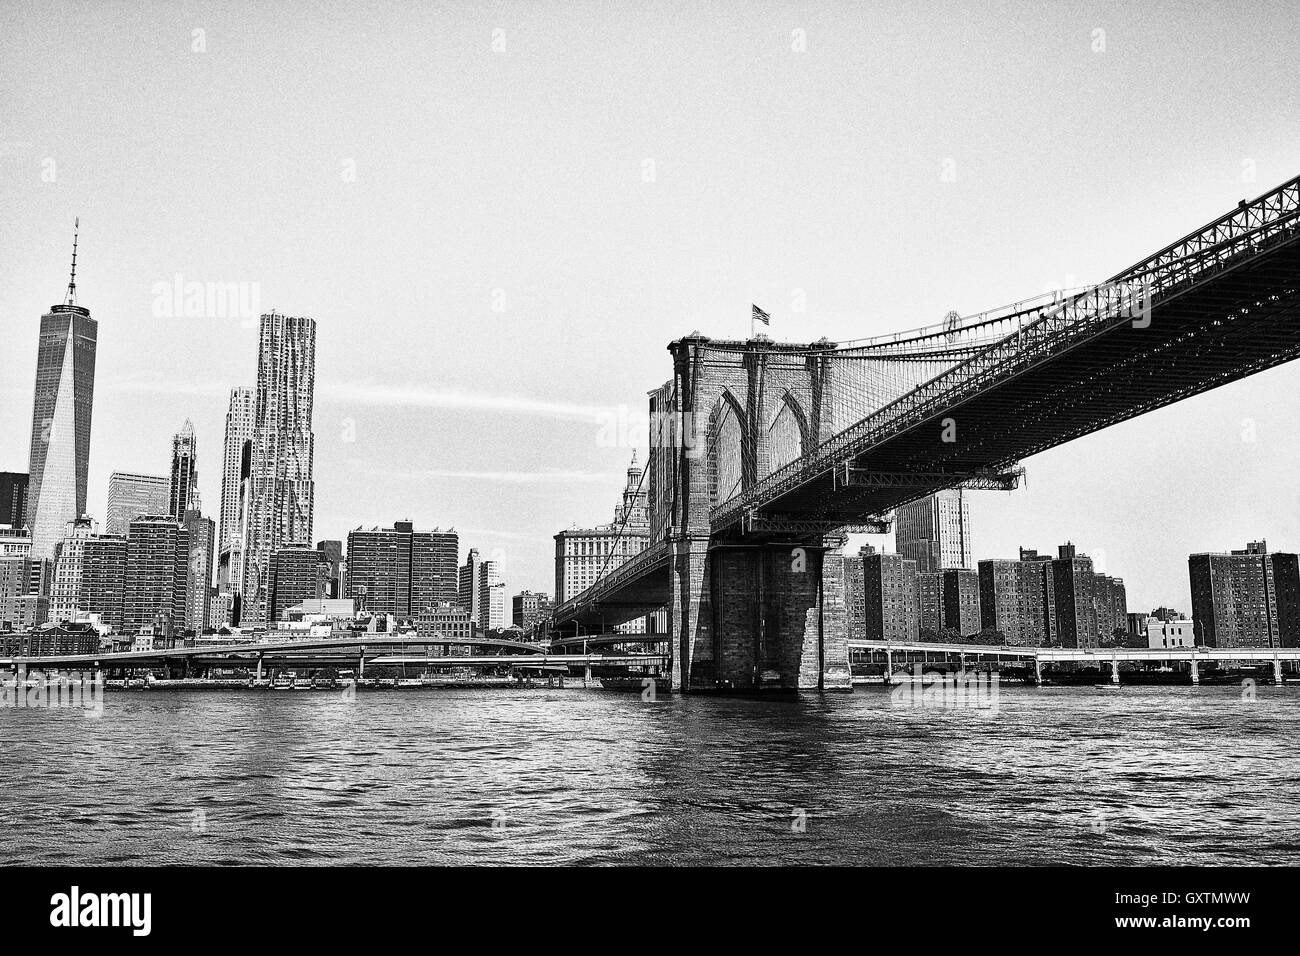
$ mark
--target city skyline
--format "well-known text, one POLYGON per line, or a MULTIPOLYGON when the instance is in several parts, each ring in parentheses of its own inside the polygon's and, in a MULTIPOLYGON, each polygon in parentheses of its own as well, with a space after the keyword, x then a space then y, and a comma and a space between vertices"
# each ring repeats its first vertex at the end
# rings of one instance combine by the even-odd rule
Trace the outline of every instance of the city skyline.
MULTIPOLYGON (((175 478, 179 461, 184 460, 187 473, 184 483, 196 497, 202 498, 199 492, 198 470, 193 463, 196 459, 195 449, 197 442, 195 430, 191 420, 187 417, 181 431, 171 434, 171 453, 169 457, 171 462, 172 479, 160 477, 154 480, 166 483, 163 490, 170 484, 170 496, 172 500, 169 508, 155 508, 159 513, 175 509, 178 492, 175 478), (183 447, 184 451, 179 450, 183 447)), ((954 495, 962 519, 953 527, 957 529, 958 552, 973 556, 966 563, 972 565, 980 560, 1001 559, 1011 559, 1010 555, 996 554, 987 554, 980 550, 972 550, 971 540, 978 541, 980 537, 979 533, 970 531, 969 509, 972 501, 978 502, 983 498, 992 496, 1013 498, 1023 491, 1008 492, 966 491, 955 490, 949 494, 954 495)), ((230 387, 230 405, 226 413, 226 440, 223 459, 223 474, 220 499, 223 503, 222 512, 225 512, 226 484, 225 473, 229 472, 232 463, 229 459, 232 415, 237 407, 242 404, 246 395, 250 400, 257 390, 236 385, 230 387)), ((870 542, 875 546, 885 545, 887 553, 903 554, 905 549, 900 549, 898 544, 899 526, 896 521, 893 531, 886 535, 850 535, 851 540, 859 543, 870 542)), ((88 508, 85 513, 98 523, 102 521, 107 533, 113 533, 110 526, 113 519, 111 493, 106 503, 102 517, 88 508)), ((273 321, 310 322, 312 339, 309 351, 314 353, 315 345, 314 339, 315 329, 315 321, 310 319, 293 319, 274 313, 264 313, 259 319, 270 317, 273 321)), ((1169 606, 1180 607, 1190 607, 1191 589, 1189 585, 1186 590, 1185 600, 1181 602, 1166 600, 1150 602, 1149 607, 1169 606)), ((1108 570, 1103 566, 1107 552, 1107 548, 1103 545, 1088 552, 1089 556, 1093 558, 1100 572, 1108 570)), ((1188 554, 1227 552, 1228 546, 1219 548, 1206 546, 1188 554)), ((923 498, 900 510, 900 516, 921 506, 927 499, 923 498)), ((1248 421, 1243 424, 1243 441, 1248 441, 1248 436, 1254 426, 1248 421)), ((317 540, 329 540, 328 536, 323 538, 318 534, 307 535, 313 539, 308 543, 311 547, 315 547, 317 540)), ((309 436, 306 454, 310 461, 314 443, 309 436)), ((75 298, 75 272, 74 277, 70 283, 69 296, 75 298)), ((477 533, 484 538, 490 539, 495 536, 492 532, 481 530, 477 533)), ((632 469, 636 468, 635 459, 640 452, 631 444, 633 458, 632 469)), ((533 588, 534 584, 522 585, 510 584, 511 589, 518 586, 526 590, 533 588)), ((348 530, 361 530, 365 525, 361 522, 348 530)), ((499 568, 505 563, 499 557, 494 563, 499 568)), ((115 469, 110 477, 115 481, 120 473, 115 469)), ((1148 607, 1148 602, 1138 601, 1138 607, 1148 607)), ((145 477, 125 473, 124 477, 132 478, 145 477)), ((581 522, 574 520, 569 527, 577 527, 581 522)), ((467 555, 471 546, 467 544, 463 552, 467 555)), ((79 315, 87 311, 77 306, 79 315)), ((63 534, 56 535, 56 540, 62 540, 63 534)), ((1035 544, 1041 544, 1036 537, 1032 539, 1035 544)), ((500 555, 503 550, 498 548, 495 553, 500 555)), ((172 516, 178 521, 184 516, 172 516)), ((1139 579, 1138 591, 1143 590, 1139 579)), ((624 488, 624 495, 629 494, 628 490, 624 488)), ((946 495, 940 494, 938 498, 943 499, 946 495)), ((43 319, 48 319, 52 316, 47 314, 43 319)), ((29 518, 32 509, 29 504, 29 518)), ((1247 531, 1243 532, 1249 536, 1251 532, 1247 531)), ((1259 538, 1267 535, 1254 535, 1259 538)), ((1112 427, 1124 427, 1124 424, 1112 427)), ((346 531, 342 537, 346 538, 346 531)), ((448 530, 457 530, 453 527, 448 530)), ((555 580, 552 574, 551 581, 555 580)), ((267 334, 264 329, 263 336, 267 334)), ((608 425, 607 420, 603 425, 608 425)), ((1047 455, 1054 454, 1050 451, 1047 455)), ((110 480, 110 492, 112 483, 110 480)))
MULTIPOLYGON (((770 11, 712 37, 653 22, 636 28, 719 72, 708 84, 750 83, 773 111, 665 124, 697 73, 675 76, 620 39, 572 48, 575 26, 607 23, 599 11, 560 14, 553 23, 523 10, 512 15, 504 53, 491 50, 491 22, 459 27, 427 87, 417 83, 370 118, 370 86, 334 105, 349 132, 311 147, 276 129, 281 107, 238 93, 234 133, 271 130, 256 156, 212 156, 197 117, 221 103, 207 88, 272 62, 303 78, 287 95, 304 99, 324 60, 355 61, 348 21, 305 24, 313 52, 272 44, 288 14, 256 10, 237 34, 211 22, 204 51, 193 51, 192 24, 168 24, 147 78, 168 81, 156 109, 175 156, 144 171, 96 112, 97 96, 126 101, 129 117, 153 116, 128 95, 135 79, 112 68, 137 56, 142 31, 88 9, 79 15, 102 41, 85 63, 93 93, 81 125, 56 132, 49 119, 72 94, 71 79, 46 73, 32 59, 40 23, 30 10, 0 42, 16 71, 15 128, 0 159, 13 182, 15 232, 1 238, 0 321, 19 358, 0 372, 0 470, 25 471, 35 321, 64 282, 70 223, 83 219, 78 278, 102 326, 87 510, 102 516, 111 471, 167 474, 166 445, 182 403, 209 457, 219 445, 230 387, 249 383, 257 317, 185 317, 156 286, 256 283, 263 308, 313 316, 319 322, 316 539, 343 539, 349 529, 409 516, 418 526, 451 526, 483 553, 504 552, 511 587, 550 590, 554 531, 604 521, 606 489, 616 489, 634 442, 605 442, 603 413, 635 415, 669 370, 662 346, 675 334, 745 335, 753 300, 771 313, 775 339, 847 339, 934 322, 952 307, 964 313, 1109 275, 1147 251, 1291 175, 1300 134, 1276 118, 1296 114, 1296 92, 1278 88, 1264 97, 1234 74, 1213 91, 1157 84, 1175 114, 1207 95, 1232 106, 1238 146, 1157 118, 1144 129, 1139 165, 1114 116, 1151 77, 1220 57, 1225 14, 1210 12, 1173 48, 1151 40, 1158 9, 1107 13, 1105 52, 1092 50, 1094 23, 1058 12, 1027 15, 1016 38, 981 20, 940 31, 901 76, 884 64, 907 60, 911 12, 892 13, 889 26, 831 11, 800 17, 814 55, 799 61, 789 48, 790 17, 770 11), (978 116, 923 108, 905 124, 876 105, 902 96, 927 105, 961 98, 937 63, 985 74, 988 58, 1011 63, 1021 42, 1050 47, 1085 73, 1083 84, 1052 78, 1023 90, 1019 70, 986 79, 1002 97, 1016 90, 1019 116, 1001 115, 1023 147, 992 166, 978 116), (411 153, 383 149, 385 124, 424 98, 439 111, 438 78, 452 75, 501 114, 450 113, 442 138, 408 130, 411 153), (700 237, 697 213, 758 182, 759 192, 700 237), (543 87, 522 102, 500 100, 500 82, 522 70, 540 73, 543 87), (844 64, 877 95, 855 102, 838 92, 833 64, 844 64), (600 362, 573 366, 561 333, 587 337, 600 362), (295 190, 275 152, 291 143, 308 161, 295 190), (797 110, 812 92, 846 121, 833 127, 797 110), (1029 134, 1058 123, 1063 110, 1081 118, 1066 140, 1029 134), (578 117, 601 115, 608 145, 594 147, 578 117), (481 239, 455 227, 483 209, 493 225, 481 239), (613 77, 611 90, 587 91, 582 79, 598 69, 613 77), (758 158, 784 149, 801 160, 785 169, 758 158), (643 103, 625 117, 606 113, 606 101, 643 103), (125 178, 121 188, 101 189, 107 169, 125 178), (715 59, 727 44, 746 54, 736 62, 715 59), (555 270, 551 249, 577 249, 555 270), (179 357, 176 363, 141 362, 156 353, 179 357), (944 160, 953 159, 957 178, 944 183, 944 160)), ((1295 393, 1300 370, 1284 366, 1029 459, 1025 486, 1013 493, 970 493, 975 561, 1071 540, 1128 583, 1135 607, 1189 602, 1185 555, 1264 536, 1281 549, 1300 550, 1293 415, 1277 395, 1295 393), (1233 474, 1236 493, 1224 497, 1216 475, 1233 474)), ((1275 44, 1236 21, 1265 67, 1285 64, 1275 44)), ((220 497, 219 470, 210 456, 199 483, 210 512, 220 497)), ((374 42, 411 50, 390 24, 374 42)))

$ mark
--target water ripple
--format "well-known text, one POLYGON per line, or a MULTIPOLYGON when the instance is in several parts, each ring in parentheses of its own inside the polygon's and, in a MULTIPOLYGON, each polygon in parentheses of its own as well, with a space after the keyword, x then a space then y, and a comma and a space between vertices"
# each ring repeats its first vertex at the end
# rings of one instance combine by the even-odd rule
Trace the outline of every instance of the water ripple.
POLYGON ((591 864, 867 863, 894 864, 1287 863, 1300 835, 1300 760, 1292 747, 1300 724, 1300 687, 1262 688, 1246 703, 1235 688, 1125 688, 1119 694, 1087 688, 1003 688, 997 712, 908 707, 878 687, 818 699, 661 698, 650 703, 633 694, 505 689, 362 695, 350 706, 325 695, 222 692, 108 693, 101 720, 59 711, 0 710, 0 816, 11 828, 9 863, 416 864, 586 863, 591 864))

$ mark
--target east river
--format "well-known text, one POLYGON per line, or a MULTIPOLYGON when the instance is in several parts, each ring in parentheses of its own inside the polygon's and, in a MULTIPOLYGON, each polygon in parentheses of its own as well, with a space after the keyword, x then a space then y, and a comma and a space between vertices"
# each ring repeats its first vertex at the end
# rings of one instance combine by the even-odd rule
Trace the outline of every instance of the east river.
POLYGON ((878 685, 847 694, 777 699, 659 696, 581 689, 394 690, 356 693, 260 691, 106 691, 102 717, 86 717, 81 710, 0 709, 0 814, 5 831, 3 863, 430 864, 505 863, 806 864, 1295 863, 1300 845, 1300 686, 1259 687, 1251 697, 1235 687, 1000 688, 996 708, 921 706, 878 685))

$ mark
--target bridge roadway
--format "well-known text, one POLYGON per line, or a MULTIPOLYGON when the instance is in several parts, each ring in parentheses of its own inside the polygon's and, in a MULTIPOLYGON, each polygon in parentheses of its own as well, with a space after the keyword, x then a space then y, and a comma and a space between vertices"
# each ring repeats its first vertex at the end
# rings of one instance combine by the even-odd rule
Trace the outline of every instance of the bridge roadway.
POLYGON ((891 674, 895 673, 894 654, 921 655, 924 660, 909 662, 924 666, 929 655, 958 656, 962 665, 972 656, 977 664, 984 658, 1019 660, 1032 663, 1037 678, 1041 681, 1043 664, 1055 663, 1082 663, 1111 666, 1111 682, 1119 684, 1119 664, 1124 663, 1141 663, 1188 664, 1193 683, 1199 682, 1199 665, 1214 662, 1246 662, 1272 665, 1275 680, 1282 681, 1282 662, 1300 662, 1300 647, 1183 648, 1094 648, 1030 647, 933 643, 900 643, 877 641, 849 640, 850 663, 862 663, 853 659, 854 652, 864 650, 885 655, 886 670, 891 674))
POLYGON ((319 652, 319 658, 330 658, 331 662, 339 662, 340 655, 327 653, 355 649, 354 657, 379 657, 382 648, 423 648, 429 646, 497 648, 519 651, 517 655, 500 655, 506 658, 545 654, 546 649, 539 645, 502 639, 478 638, 471 640, 429 637, 394 637, 381 634, 364 634, 356 637, 252 642, 224 644, 202 644, 186 647, 141 651, 105 652, 35 657, 0 657, 0 668, 10 669, 19 666, 117 666, 138 667, 159 666, 170 661, 201 660, 212 666, 243 663, 258 658, 298 660, 312 652, 319 652))
POLYGON ((1259 647, 1229 648, 1071 648, 917 642, 909 643, 862 640, 849 640, 850 651, 865 650, 904 653, 963 654, 969 656, 1037 660, 1046 663, 1077 662, 1111 662, 1155 661, 1168 662, 1197 660, 1202 661, 1300 661, 1300 647, 1265 648, 1259 647))
POLYGON ((560 654, 473 656, 429 656, 403 655, 381 656, 368 661, 369 666, 430 665, 457 666, 486 665, 508 665, 521 668, 544 668, 558 666, 644 663, 663 664, 669 659, 667 654, 642 653, 638 654, 560 654))

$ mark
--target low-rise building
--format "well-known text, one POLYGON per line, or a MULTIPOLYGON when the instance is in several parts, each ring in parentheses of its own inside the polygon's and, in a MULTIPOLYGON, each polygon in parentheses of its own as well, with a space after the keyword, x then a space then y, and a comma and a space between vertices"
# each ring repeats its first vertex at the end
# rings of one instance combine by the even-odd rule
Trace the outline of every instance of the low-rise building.
MULTIPOLYGON (((459 647, 462 640, 465 647, 471 644, 475 636, 475 625, 471 620, 471 611, 457 603, 441 602, 426 609, 415 617, 416 637, 427 639, 442 639, 458 642, 455 646, 459 647)), ((447 653, 450 646, 441 648, 431 648, 431 653, 436 656, 447 653)))
POLYGON ((1148 621, 1146 633, 1148 649, 1161 649, 1195 647, 1194 621, 1190 619, 1175 619, 1167 621, 1152 618, 1148 621))

